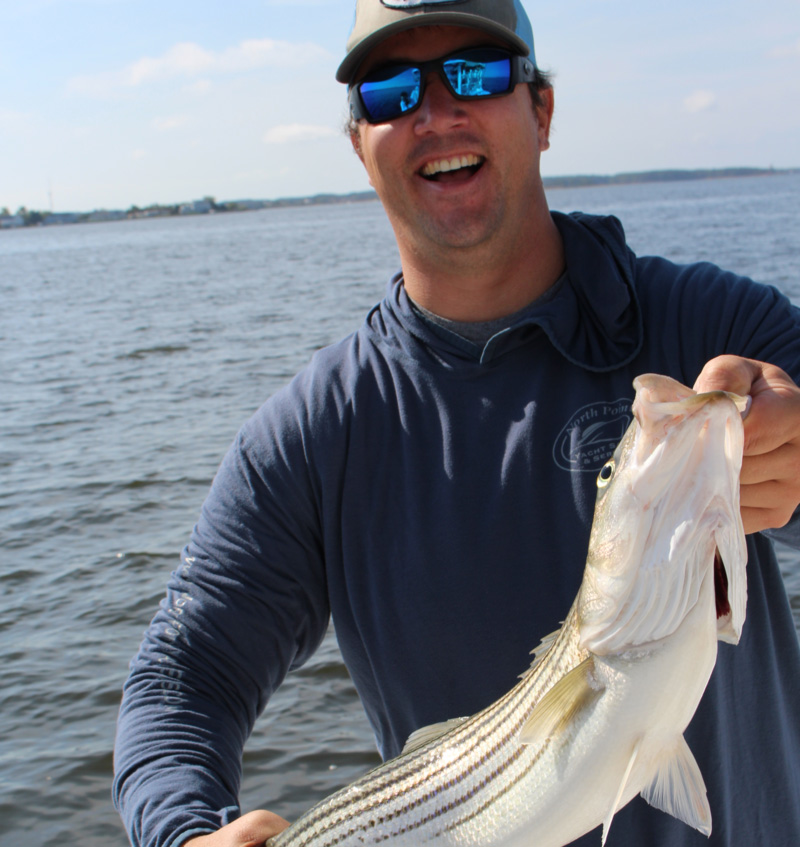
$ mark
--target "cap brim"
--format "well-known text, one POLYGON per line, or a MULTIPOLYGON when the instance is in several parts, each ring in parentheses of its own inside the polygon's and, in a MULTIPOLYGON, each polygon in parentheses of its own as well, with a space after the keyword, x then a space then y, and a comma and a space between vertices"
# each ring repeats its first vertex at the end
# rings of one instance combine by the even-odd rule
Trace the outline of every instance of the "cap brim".
POLYGON ((359 42, 347 55, 338 68, 336 74, 337 81, 344 83, 351 83, 360 65, 372 49, 389 37, 397 33, 421 26, 444 25, 459 26, 478 30, 499 39, 521 55, 526 56, 530 53, 529 45, 521 38, 500 24, 495 24, 483 17, 466 13, 448 12, 435 12, 422 15, 416 15, 387 24, 359 42))

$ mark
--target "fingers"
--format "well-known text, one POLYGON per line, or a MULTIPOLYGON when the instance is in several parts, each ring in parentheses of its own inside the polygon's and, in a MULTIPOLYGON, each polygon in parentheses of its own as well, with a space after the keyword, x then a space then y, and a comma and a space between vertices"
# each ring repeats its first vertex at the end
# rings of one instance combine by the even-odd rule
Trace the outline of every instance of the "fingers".
POLYGON ((800 389, 784 371, 774 365, 733 356, 720 356, 708 362, 695 383, 695 388, 698 392, 722 390, 752 397, 752 405, 745 423, 745 456, 765 454, 787 444, 800 440, 800 389))
POLYGON ((192 838, 185 842, 181 847, 262 847, 268 839, 276 835, 289 826, 289 822, 276 814, 263 810, 256 810, 241 817, 213 833, 192 838))
POLYGON ((785 497, 779 486, 772 484, 764 484, 750 494, 747 487, 743 486, 741 490, 741 513, 745 535, 769 529, 775 529, 785 526, 791 518, 794 512, 788 505, 785 497), (756 505, 749 505, 750 501, 756 505))
POLYGON ((752 400, 750 411, 744 423, 745 442, 741 478, 741 500, 743 521, 747 533, 786 525, 800 502, 800 389, 785 372, 773 365, 733 356, 723 356, 712 360, 706 365, 695 383, 695 389, 699 391, 725 390, 740 394, 749 394, 752 400))
POLYGON ((800 444, 792 441, 766 453, 745 456, 742 463, 740 498, 746 533, 784 526, 792 516, 800 500, 800 444))

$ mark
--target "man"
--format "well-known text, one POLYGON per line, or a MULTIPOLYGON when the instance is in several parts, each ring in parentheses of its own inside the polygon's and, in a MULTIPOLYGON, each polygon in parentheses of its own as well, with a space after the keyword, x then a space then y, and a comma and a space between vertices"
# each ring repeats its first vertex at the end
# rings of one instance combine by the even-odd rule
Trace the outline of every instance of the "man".
MULTIPOLYGON (((781 538, 800 544, 800 391, 786 371, 800 378, 800 315, 779 293, 708 265, 677 267, 662 259, 633 257, 615 219, 549 213, 538 162, 548 145, 554 92, 535 66, 531 26, 519 2, 508 0, 415 3, 361 0, 339 79, 348 83, 353 114, 352 142, 390 218, 400 250, 402 270, 358 333, 321 353, 244 426, 222 466, 165 600, 133 664, 120 715, 114 794, 135 844, 204 847, 259 845, 287 824, 266 810, 237 817, 241 749, 256 717, 290 668, 300 665, 319 644, 333 610, 339 642, 385 757, 397 754, 408 734, 418 727, 479 710, 512 686, 537 638, 557 627, 580 583, 594 500, 595 478, 627 416, 633 375, 660 371, 704 390, 721 388, 752 396, 742 474, 742 507, 750 555, 748 621, 739 647, 721 647, 718 665, 686 737, 707 780, 715 828, 710 841, 637 798, 615 817, 608 845, 792 845, 800 843, 800 652, 775 555, 762 531, 783 526, 781 538), (605 428, 616 436, 589 438, 605 428)), ((600 844, 597 832, 574 843, 600 844)))

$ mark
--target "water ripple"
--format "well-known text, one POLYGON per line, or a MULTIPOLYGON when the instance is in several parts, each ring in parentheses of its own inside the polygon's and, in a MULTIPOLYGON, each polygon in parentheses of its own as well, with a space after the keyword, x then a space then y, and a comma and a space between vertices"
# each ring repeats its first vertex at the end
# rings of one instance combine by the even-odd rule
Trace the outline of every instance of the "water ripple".
MULTIPOLYGON (((2 652, 0 699, 0 846, 122 847, 127 841, 109 799, 114 722, 127 665, 160 598, 222 456, 242 421, 302 366, 313 351, 357 328, 399 263, 391 232, 376 203, 343 206, 3 232, 0 332, 4 364, 0 389, 0 597, 2 652), (351 235, 357 229, 363 236, 354 255, 351 235)), ((738 181, 639 186, 552 193, 557 206, 618 213, 638 251, 664 253, 679 261, 706 257, 781 287, 800 303, 796 217, 800 179, 780 193, 778 182, 738 181)), ((290 816, 377 763, 371 733, 330 632, 317 654, 280 689, 249 742, 244 764, 244 807, 273 806, 290 816)), ((800 565, 795 551, 780 553, 795 616, 800 623, 800 565)))

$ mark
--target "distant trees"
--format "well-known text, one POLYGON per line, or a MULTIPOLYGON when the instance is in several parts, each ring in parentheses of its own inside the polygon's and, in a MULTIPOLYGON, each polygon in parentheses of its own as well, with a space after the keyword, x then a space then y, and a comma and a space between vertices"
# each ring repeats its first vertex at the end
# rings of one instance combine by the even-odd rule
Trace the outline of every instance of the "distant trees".
MULTIPOLYGON (((31 226, 40 223, 44 218, 46 214, 36 211, 30 211, 24 206, 20 206, 15 214, 23 220, 25 226, 31 226)), ((4 213, 8 213, 8 209, 4 209, 4 213)))
POLYGON ((165 205, 155 203, 145 207, 140 207, 134 204, 125 211, 128 218, 163 217, 177 215, 179 212, 179 205, 165 205))

